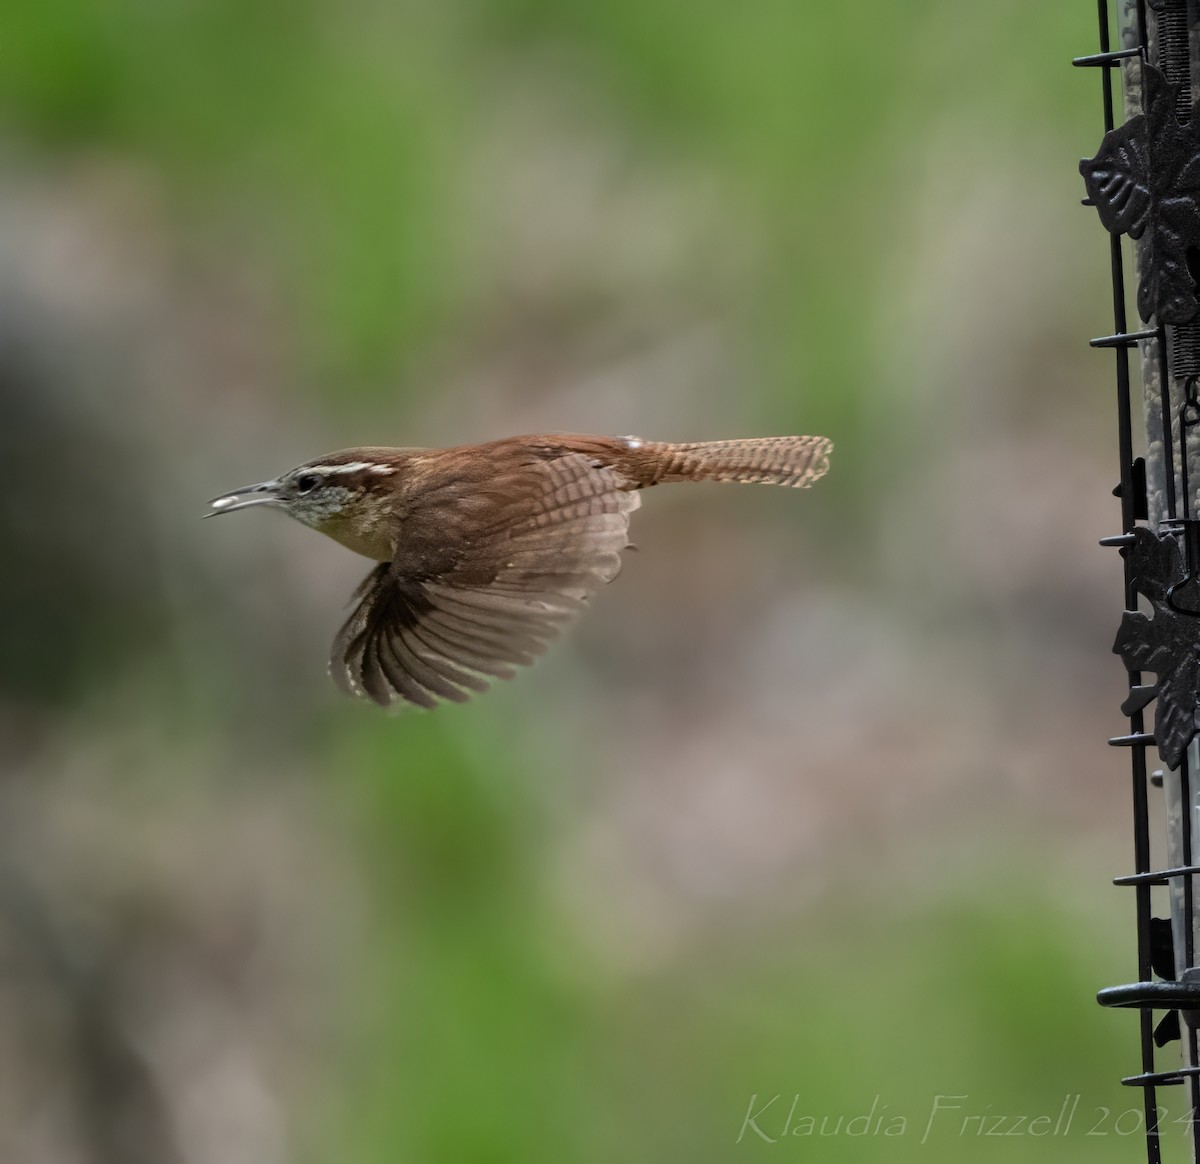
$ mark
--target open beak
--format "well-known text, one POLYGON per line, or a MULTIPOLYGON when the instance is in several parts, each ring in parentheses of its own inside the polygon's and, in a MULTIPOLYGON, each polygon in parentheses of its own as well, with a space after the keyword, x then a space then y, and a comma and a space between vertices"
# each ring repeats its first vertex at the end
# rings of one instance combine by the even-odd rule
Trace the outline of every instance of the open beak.
POLYGON ((279 481, 272 480, 237 489, 213 499, 210 503, 211 511, 203 516, 209 517, 255 506, 280 504, 279 491, 279 481))

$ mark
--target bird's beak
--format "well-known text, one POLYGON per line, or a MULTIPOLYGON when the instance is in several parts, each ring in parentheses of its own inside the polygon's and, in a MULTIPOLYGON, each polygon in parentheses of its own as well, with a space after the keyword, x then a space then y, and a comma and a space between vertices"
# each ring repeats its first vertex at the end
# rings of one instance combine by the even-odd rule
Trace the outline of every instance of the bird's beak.
POLYGON ((210 503, 211 511, 203 516, 209 517, 259 505, 281 505, 279 494, 279 483, 276 479, 264 482, 240 488, 215 498, 210 503))

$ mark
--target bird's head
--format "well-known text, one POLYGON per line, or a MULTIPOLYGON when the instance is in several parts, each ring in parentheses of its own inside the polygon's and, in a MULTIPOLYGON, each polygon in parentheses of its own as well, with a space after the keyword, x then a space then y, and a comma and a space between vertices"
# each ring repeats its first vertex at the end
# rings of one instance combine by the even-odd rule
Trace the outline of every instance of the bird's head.
POLYGON ((276 478, 231 491, 212 500, 208 517, 257 506, 269 506, 282 509, 291 517, 369 557, 385 561, 391 554, 391 539, 382 536, 385 521, 392 511, 392 478, 398 466, 393 455, 389 457, 381 450, 349 449, 307 462, 290 470, 276 478))

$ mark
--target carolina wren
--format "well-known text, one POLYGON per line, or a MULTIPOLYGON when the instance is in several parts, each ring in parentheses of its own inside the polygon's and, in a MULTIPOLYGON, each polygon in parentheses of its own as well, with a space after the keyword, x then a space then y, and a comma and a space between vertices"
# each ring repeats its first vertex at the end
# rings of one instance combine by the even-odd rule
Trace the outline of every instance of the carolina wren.
POLYGON ((378 563, 354 595, 355 608, 334 639, 330 667, 335 682, 346 693, 363 694, 384 707, 401 700, 430 709, 441 699, 462 702, 535 659, 597 589, 617 575, 631 512, 640 504, 639 490, 662 483, 707 480, 809 487, 827 471, 832 443, 823 437, 797 436, 675 444, 624 437, 542 434, 445 449, 355 447, 317 458, 270 480, 213 499, 211 516, 265 504, 276 508, 378 563))

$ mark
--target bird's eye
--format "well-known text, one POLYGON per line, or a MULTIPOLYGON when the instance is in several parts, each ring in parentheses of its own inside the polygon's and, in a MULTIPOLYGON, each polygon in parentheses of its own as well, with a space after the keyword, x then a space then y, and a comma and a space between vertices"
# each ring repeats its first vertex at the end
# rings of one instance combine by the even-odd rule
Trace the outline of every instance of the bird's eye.
POLYGON ((306 473, 299 476, 296 480, 296 488, 299 493, 307 493, 312 491, 317 485, 320 479, 318 474, 312 473, 306 473))

